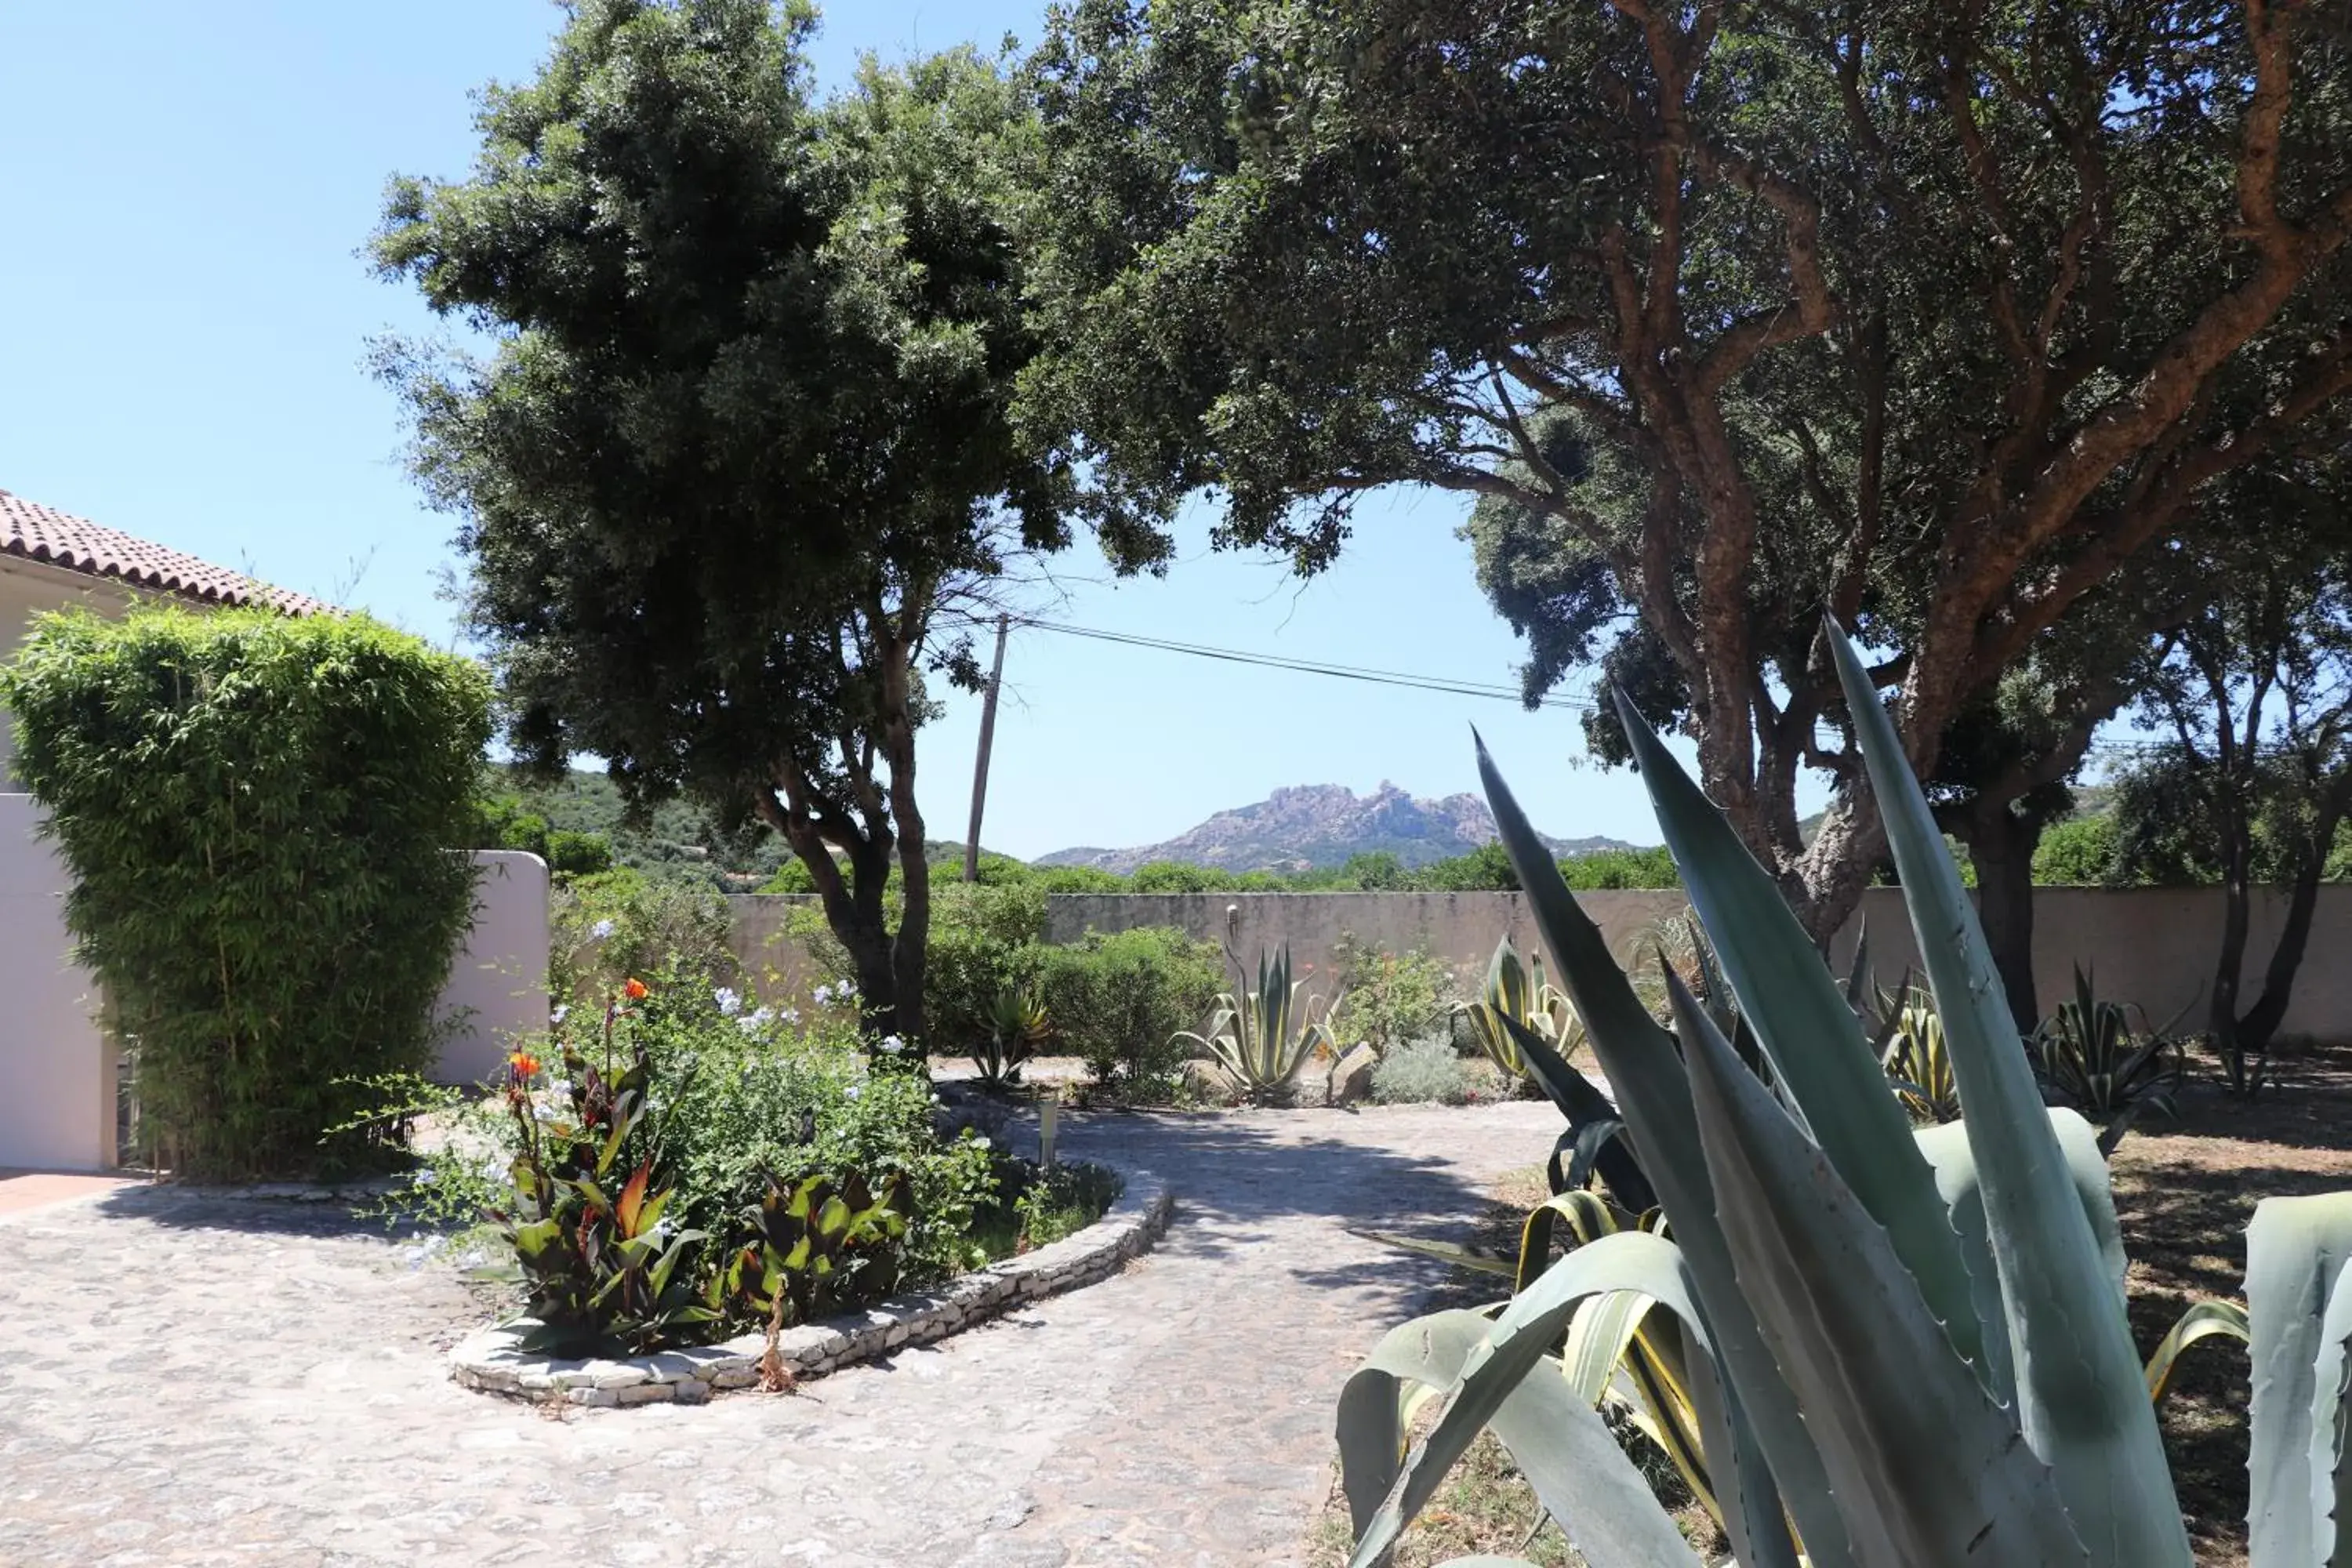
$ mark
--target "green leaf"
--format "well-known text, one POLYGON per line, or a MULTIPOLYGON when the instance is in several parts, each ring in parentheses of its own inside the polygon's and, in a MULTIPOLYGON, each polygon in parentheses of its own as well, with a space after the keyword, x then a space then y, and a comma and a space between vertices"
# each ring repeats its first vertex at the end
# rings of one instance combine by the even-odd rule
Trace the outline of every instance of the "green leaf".
POLYGON ((1833 624, 1827 632, 1944 1028, 1978 1175, 2016 1373, 2016 1404, 2025 1441, 2046 1461, 2096 1568, 2190 1568, 2190 1553, 2156 1420, 2126 1322, 2114 1309, 2114 1284, 2033 1078, 1970 902, 1885 709, 1850 642, 1833 624))
POLYGON ((1907 1568, 1970 1568, 1999 1563, 2053 1568, 2087 1560, 2047 1468, 2020 1442, 2017 1428, 1953 1349, 1887 1237, 1831 1163, 1746 1067, 1671 971, 1666 978, 1683 1038, 1705 1150, 1742 1289, 1814 1435, 1860 1562, 1907 1568))
MULTIPOLYGON (((1964 1124, 1952 1123, 1916 1131, 1913 1136, 1932 1166, 1968 1262, 1978 1314, 1986 1331, 1985 1342, 1993 1393, 2005 1404, 2014 1399, 2014 1369, 2010 1358, 2002 1298, 1987 1234, 1984 1208, 1974 1156, 1964 1124)), ((2115 1310, 2125 1311, 2127 1261, 2113 1202, 2110 1170, 2099 1149, 2099 1134, 2075 1110, 2053 1107, 2047 1111, 2116 1294, 2115 1310)))
POLYGON ((1491 1321, 1478 1313, 1455 1310, 1419 1318, 1389 1331, 1341 1390, 1337 1422, 1342 1487, 1350 1509, 1352 1537, 1360 1537, 1397 1479, 1404 1449, 1400 1382, 1442 1390, 1452 1386, 1471 1350, 1483 1340, 1491 1321))
POLYGON ((2151 1354, 2144 1371, 2150 1401, 2160 1404, 2168 1392, 2180 1356, 2191 1346, 2214 1336, 2229 1337, 2244 1345, 2251 1342, 2250 1320, 2245 1309, 2231 1301, 2211 1300, 2196 1302, 2182 1314, 2151 1354))
POLYGON ((1832 1500, 1822 1462, 1740 1293, 1710 1184, 1683 1066, 1671 1037, 1653 1019, 1613 960, 1600 931, 1571 896, 1549 851, 1535 833, 1481 742, 1476 750, 1482 783, 1505 847, 1566 991, 1586 1024, 1592 1047, 1671 1223, 1707 1315, 1707 1331, 1795 1520, 1813 1568, 1853 1568, 1845 1526, 1832 1500))
POLYGON ((1934 1313, 1964 1359, 1981 1366, 1985 1354, 1966 1268, 1929 1168, 1910 1138, 1910 1125, 1863 1035, 1858 1019, 1773 879, 1620 692, 1616 706, 1665 838, 1715 952, 1781 1088, 1794 1100, 1809 1131, 1868 1211, 1885 1226, 1934 1313))
MULTIPOLYGON (((1429 1435, 1412 1453, 1389 1496, 1375 1512, 1358 1546, 1357 1562, 1369 1563, 1419 1513, 1456 1461, 1562 1335, 1580 1303, 1590 1297, 1629 1289, 1652 1297, 1699 1326, 1679 1249, 1658 1237, 1638 1232, 1621 1232, 1585 1245, 1552 1265, 1536 1284, 1514 1298, 1466 1359, 1452 1401, 1429 1435)), ((1612 1516, 1611 1525, 1625 1529, 1629 1542, 1640 1539, 1641 1525, 1612 1516)), ((1571 1398, 1570 1403, 1607 1436, 1590 1409, 1571 1398)), ((1644 1490, 1642 1500, 1658 1512, 1644 1490)))
POLYGON ((2316 1535, 2316 1500, 2323 1479, 2313 1465, 2315 1392, 2327 1312, 2337 1283, 2352 1256, 2352 1193, 2266 1199, 2258 1204, 2247 1232, 2246 1294, 2252 1367, 2249 1543, 2253 1568, 2303 1568, 2323 1562, 2316 1535))

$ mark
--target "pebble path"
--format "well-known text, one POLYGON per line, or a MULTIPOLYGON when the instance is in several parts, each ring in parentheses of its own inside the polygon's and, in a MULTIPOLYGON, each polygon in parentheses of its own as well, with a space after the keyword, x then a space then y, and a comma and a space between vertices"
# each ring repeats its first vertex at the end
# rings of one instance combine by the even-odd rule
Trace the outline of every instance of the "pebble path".
POLYGON ((207 1199, 138 1186, 0 1218, 0 1563, 9 1568, 356 1568, 364 1564, 824 1564, 831 1568, 1064 1568, 1293 1563, 1331 1481, 1331 1420, 1339 1387, 1383 1327, 1408 1314, 1442 1271, 1348 1235, 1349 1225, 1444 1234, 1477 1212, 1482 1182, 1543 1159, 1560 1123, 1549 1105, 1486 1107, 1066 1116, 1062 1148, 1164 1174, 1177 1192, 1177 1218, 1158 1249, 1114 1278, 940 1342, 836 1373, 792 1396, 733 1394, 703 1406, 551 1413, 457 1388, 442 1356, 480 1317, 449 1268, 320 1205, 207 1199))

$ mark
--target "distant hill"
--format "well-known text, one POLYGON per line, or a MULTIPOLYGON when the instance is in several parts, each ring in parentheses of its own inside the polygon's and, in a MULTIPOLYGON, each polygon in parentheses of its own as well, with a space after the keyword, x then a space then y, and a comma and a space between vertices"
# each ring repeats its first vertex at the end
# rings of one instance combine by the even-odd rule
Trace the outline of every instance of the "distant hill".
MULTIPOLYGON (((1038 858, 1036 866, 1091 866, 1123 875, 1150 862, 1168 861, 1240 871, 1259 870, 1289 873, 1339 867, 1354 855, 1388 852, 1408 869, 1471 853, 1497 837, 1496 825, 1483 800, 1465 792, 1436 800, 1418 798, 1384 781, 1377 791, 1361 798, 1341 784, 1281 787, 1262 802, 1220 812, 1187 832, 1162 843, 1129 848, 1071 847, 1038 858)), ((1619 840, 1600 837, 1569 839, 1545 837, 1546 844, 1560 856, 1633 847, 1619 840)))

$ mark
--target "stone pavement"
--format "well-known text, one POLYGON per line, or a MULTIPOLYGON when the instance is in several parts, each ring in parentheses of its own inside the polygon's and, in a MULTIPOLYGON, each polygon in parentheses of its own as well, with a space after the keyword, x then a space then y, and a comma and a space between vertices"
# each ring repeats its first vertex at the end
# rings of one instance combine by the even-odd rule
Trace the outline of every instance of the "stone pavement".
POLYGON ((1548 1105, 1067 1118, 1063 1148, 1160 1172, 1176 1187, 1178 1217, 1160 1248, 1118 1277, 940 1343, 825 1377, 793 1396, 730 1395, 706 1406, 551 1413, 458 1389, 440 1357, 479 1317, 448 1268, 317 1205, 205 1200, 138 1187, 0 1219, 0 1563, 9 1568, 230 1564, 824 1564, 836 1568, 1054 1568, 1292 1563, 1330 1480, 1333 1401, 1357 1360, 1439 1273, 1344 1234, 1349 1224, 1441 1234, 1478 1207, 1477 1183, 1546 1155, 1559 1122, 1548 1105))

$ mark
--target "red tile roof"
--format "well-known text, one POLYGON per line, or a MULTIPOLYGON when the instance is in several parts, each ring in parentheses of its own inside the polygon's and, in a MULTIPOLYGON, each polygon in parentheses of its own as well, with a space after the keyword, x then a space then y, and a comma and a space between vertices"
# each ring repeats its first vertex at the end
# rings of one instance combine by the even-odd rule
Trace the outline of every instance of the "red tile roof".
POLYGON ((167 592, 204 603, 266 606, 296 616, 332 612, 335 607, 322 601, 264 584, 230 570, 0 490, 0 555, 13 555, 98 576, 117 579, 136 587, 167 592))

